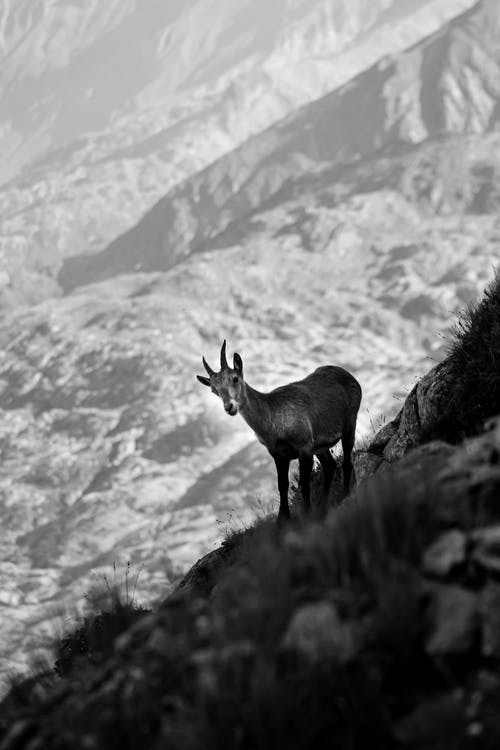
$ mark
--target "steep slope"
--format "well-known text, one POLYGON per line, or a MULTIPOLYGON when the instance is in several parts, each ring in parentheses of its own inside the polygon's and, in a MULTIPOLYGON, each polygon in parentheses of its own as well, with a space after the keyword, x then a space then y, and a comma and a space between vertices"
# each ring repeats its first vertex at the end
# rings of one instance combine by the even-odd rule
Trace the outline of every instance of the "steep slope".
POLYGON ((498 557, 500 420, 496 417, 481 435, 455 447, 436 441, 412 452, 388 471, 367 481, 321 524, 297 524, 284 530, 265 522, 232 536, 225 545, 198 561, 173 594, 151 614, 107 602, 59 639, 55 675, 50 666, 21 680, 0 703, 0 738, 2 750, 147 747, 202 750, 236 746, 242 750, 271 747, 295 750, 349 750, 447 748, 466 750, 495 750, 499 735, 500 666, 498 557))
MULTIPOLYGON (((230 227, 264 206, 286 186, 305 172, 310 173, 347 162, 361 160, 387 144, 419 142, 432 136, 454 133, 485 133, 495 129, 500 117, 500 50, 498 43, 500 32, 500 6, 491 0, 482 0, 470 11, 403 54, 379 63, 342 88, 303 108, 168 193, 135 227, 99 254, 66 260, 58 278, 64 289, 136 269, 155 270, 168 268, 194 250, 217 246, 219 236, 230 227)), ((334 171, 327 176, 330 181, 335 179, 334 171)), ((468 174, 469 183, 478 181, 468 174)))
MULTIPOLYGON (((194 379, 203 352, 211 362, 224 336, 243 354, 249 382, 265 390, 329 361, 351 369, 363 384, 364 396, 358 436, 366 435, 381 413, 391 414, 414 378, 428 369, 427 358, 439 358, 450 313, 479 294, 497 260, 500 225, 497 208, 500 139, 494 129, 497 78, 492 76, 488 100, 484 59, 494 70, 496 6, 482 1, 475 11, 403 56, 375 67, 343 90, 300 111, 168 195, 134 231, 91 260, 75 260, 64 267, 61 279, 67 289, 94 279, 96 283, 29 309, 3 314, 0 323, 0 500, 4 529, 0 589, 10 616, 1 621, 5 665, 18 667, 53 625, 53 613, 63 606, 72 606, 99 573, 129 560, 149 572, 141 589, 147 600, 163 592, 173 569, 181 569, 219 540, 225 524, 245 522, 258 498, 272 503, 275 479, 270 459, 241 420, 230 420, 215 400, 194 379), (435 96, 437 72, 422 78, 423 62, 446 51, 450 60, 457 43, 464 60, 486 54, 470 91, 465 88, 459 110, 477 133, 463 136, 464 119, 456 135, 408 143, 442 129, 415 106, 435 96), (424 78, 430 98, 414 96, 407 108, 403 94, 419 89, 424 78), (407 134, 416 120, 430 126, 415 139, 407 134), (366 100, 362 124, 352 114, 366 100)), ((66 218, 79 212, 87 228, 93 220, 78 192, 65 192, 66 207, 59 213, 61 193, 45 200, 43 180, 33 188, 26 173, 26 190, 41 216, 54 204, 56 233, 41 234, 30 248, 32 297, 54 294, 57 288, 40 289, 40 279, 58 263, 61 236, 70 231, 66 218)), ((8 260, 25 272, 26 225, 39 232, 39 222, 21 203, 7 233, 8 260)), ((3 292, 5 306, 17 302, 15 285, 8 274, 3 292)), ((98 192, 93 198, 100 214, 114 206, 98 192)), ((441 69, 452 90, 466 64, 448 79, 449 62, 441 69)), ((76 169, 85 191, 96 185, 76 169)))
POLYGON ((58 292, 51 280, 63 257, 97 251, 134 224, 167 190, 299 106, 335 88, 385 55, 401 50, 440 27, 444 21, 472 4, 473 0, 426 0, 417 6, 404 0, 322 0, 313 4, 302 0, 273 2, 273 13, 264 2, 221 0, 165 3, 153 0, 115 4, 88 3, 84 6, 1 0, 0 11, 2 121, 0 125, 3 178, 12 177, 0 193, 0 268, 5 303, 33 302, 58 292))
MULTIPOLYGON (((72 605, 114 561, 121 570, 129 559, 135 569, 145 566, 139 591, 149 601, 166 588, 172 569, 181 570, 220 539, 226 525, 238 527, 263 506, 272 508, 276 495, 273 463, 241 418, 229 419, 218 401, 195 381, 202 355, 215 362, 223 336, 243 354, 248 382, 263 390, 295 378, 326 362, 344 365, 360 379, 364 393, 357 434, 360 438, 379 422, 381 413, 391 416, 415 377, 429 369, 428 358, 439 358, 450 312, 479 295, 497 258, 500 223, 497 212, 435 215, 400 195, 399 187, 355 192, 356 168, 344 175, 346 199, 335 198, 340 182, 311 184, 244 224, 232 244, 190 257, 167 272, 124 275, 86 287, 63 298, 5 316, 0 325, 0 499, 4 530, 0 576, 2 602, 12 613, 2 624, 3 658, 8 666, 18 666, 54 625, 53 611, 72 605)), ((411 164, 435 160, 428 143, 413 151, 411 164)), ((386 158, 379 167, 397 174, 405 173, 396 158, 386 158)), ((376 161, 367 171, 376 183, 376 161)))

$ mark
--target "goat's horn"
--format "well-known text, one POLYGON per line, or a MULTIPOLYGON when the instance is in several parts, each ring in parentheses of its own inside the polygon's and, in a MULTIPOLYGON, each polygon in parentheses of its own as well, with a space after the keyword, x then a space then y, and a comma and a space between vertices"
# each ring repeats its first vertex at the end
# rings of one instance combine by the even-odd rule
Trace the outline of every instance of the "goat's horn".
POLYGON ((214 374, 214 370, 211 368, 207 362, 204 357, 202 357, 202 361, 205 368, 207 372, 210 376, 214 374))
POLYGON ((221 367, 222 369, 227 368, 229 367, 227 362, 226 355, 226 341, 225 339, 222 345, 220 356, 220 361, 221 367))

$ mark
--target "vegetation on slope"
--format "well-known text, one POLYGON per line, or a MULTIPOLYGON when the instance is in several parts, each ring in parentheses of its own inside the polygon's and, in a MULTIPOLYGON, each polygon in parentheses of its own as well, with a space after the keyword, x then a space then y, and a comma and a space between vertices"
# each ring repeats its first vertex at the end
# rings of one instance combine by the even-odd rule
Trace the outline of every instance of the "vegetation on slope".
MULTIPOLYGON (((269 519, 228 539, 217 564, 198 567, 197 578, 186 582, 154 613, 141 615, 136 623, 106 646, 88 644, 84 655, 70 645, 79 639, 67 635, 64 671, 31 687, 15 702, 4 701, 0 735, 0 750, 48 748, 289 748, 496 748, 500 740, 500 554, 500 423, 457 447, 434 440, 359 485, 353 495, 321 524, 298 519, 282 531, 269 519)), ((464 409, 456 417, 463 433, 478 431, 478 420, 497 411, 498 390, 494 387, 498 374, 500 282, 496 280, 479 306, 462 317, 451 353, 457 388, 462 389, 464 409)))
POLYGON ((436 426, 435 430, 441 438, 456 440, 464 436, 478 434, 486 418, 500 413, 500 274, 497 273, 495 279, 486 290, 480 304, 468 306, 459 317, 454 330, 454 337, 450 347, 450 372, 454 385, 447 412, 436 426))
POLYGON ((323 524, 297 522, 282 534, 268 521, 229 541, 228 564, 215 579, 209 595, 186 590, 167 600, 157 613, 144 616, 114 643, 111 656, 100 649, 91 660, 74 653, 74 668, 39 693, 31 692, 29 702, 4 721, 4 748, 11 748, 8 728, 23 723, 27 738, 39 740, 29 747, 58 748, 107 748, 166 747, 179 748, 332 747, 415 747, 412 725, 423 723, 436 741, 446 741, 446 747, 494 747, 500 736, 500 723, 494 709, 500 696, 498 654, 483 654, 484 621, 469 618, 460 608, 478 608, 489 578, 487 571, 466 554, 445 575, 446 584, 421 565, 429 549, 448 531, 471 535, 471 528, 500 520, 496 500, 500 486, 500 467, 478 500, 462 484, 462 496, 452 485, 453 512, 450 518, 450 496, 434 478, 425 483, 414 481, 422 472, 432 478, 438 458, 424 454, 408 463, 401 475, 383 475, 359 487, 357 493, 323 524), (466 625, 449 634, 442 620, 442 590, 461 592, 451 607, 458 622, 465 617, 466 625), (468 718, 477 691, 481 694, 481 727, 487 741, 470 745, 466 742, 475 715, 468 718), (425 711, 420 721, 415 710, 425 711))
POLYGON ((357 460, 363 476, 376 470, 393 463, 404 455, 412 448, 423 445, 433 440, 441 440, 453 444, 459 444, 464 438, 479 434, 484 428, 485 420, 500 414, 500 277, 498 272, 478 304, 468 306, 459 316, 452 330, 448 347, 449 355, 422 378, 413 388, 405 400, 403 407, 393 420, 384 426, 362 450, 357 460))

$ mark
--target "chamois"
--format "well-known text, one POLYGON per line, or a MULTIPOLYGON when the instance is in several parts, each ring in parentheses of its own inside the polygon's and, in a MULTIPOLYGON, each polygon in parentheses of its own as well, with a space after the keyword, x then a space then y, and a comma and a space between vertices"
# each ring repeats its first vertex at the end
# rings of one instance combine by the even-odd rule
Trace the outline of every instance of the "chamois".
POLYGON ((289 465, 291 460, 298 458, 300 473, 299 483, 306 512, 310 512, 310 480, 315 454, 319 459, 323 472, 324 490, 327 497, 336 469, 336 463, 329 450, 341 439, 344 457, 343 462, 344 489, 348 493, 352 471, 351 453, 354 442, 357 415, 361 399, 361 387, 355 378, 346 370, 337 366, 322 366, 303 379, 276 388, 268 393, 261 393, 250 386, 243 378, 243 363, 240 354, 234 353, 232 369, 228 364, 226 357, 226 341, 224 340, 220 354, 220 371, 216 373, 202 357, 202 361, 209 377, 197 375, 198 380, 222 400, 226 412, 233 417, 239 412, 274 459, 277 472, 280 500, 278 521, 283 521, 291 517, 288 503, 289 465))

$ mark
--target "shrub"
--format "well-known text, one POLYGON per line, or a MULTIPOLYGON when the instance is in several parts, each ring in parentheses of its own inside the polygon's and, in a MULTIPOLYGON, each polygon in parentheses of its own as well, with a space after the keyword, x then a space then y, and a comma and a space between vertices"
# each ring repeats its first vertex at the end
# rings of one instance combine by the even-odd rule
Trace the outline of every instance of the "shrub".
POLYGON ((500 414, 500 274, 497 273, 494 280, 486 289, 482 300, 476 305, 469 305, 460 315, 452 331, 452 339, 449 345, 449 359, 452 388, 448 407, 434 427, 434 434, 451 442, 459 442, 463 437, 478 434, 487 418, 500 414))
POLYGON ((65 634, 55 646, 55 660, 54 671, 61 677, 66 676, 76 668, 80 670, 89 664, 98 664, 104 661, 113 653, 115 639, 138 620, 151 611, 137 604, 135 600, 136 589, 141 569, 139 569, 132 585, 130 562, 127 562, 122 586, 117 582, 116 565, 113 564, 113 582, 104 574, 101 582, 86 595, 89 611, 80 623, 70 632, 65 634))

